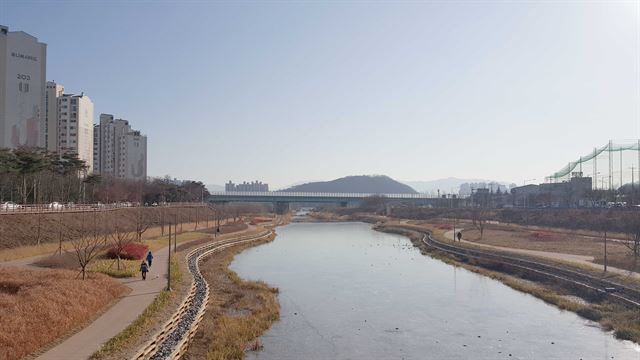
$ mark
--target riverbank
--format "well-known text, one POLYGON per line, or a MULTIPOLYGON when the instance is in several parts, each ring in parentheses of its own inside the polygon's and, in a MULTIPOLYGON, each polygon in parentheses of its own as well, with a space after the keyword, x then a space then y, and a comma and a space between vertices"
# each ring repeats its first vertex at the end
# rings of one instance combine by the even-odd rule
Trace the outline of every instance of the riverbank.
POLYGON ((637 309, 624 306, 618 303, 608 301, 600 296, 594 296, 591 292, 586 292, 574 287, 568 287, 559 282, 553 281, 492 262, 486 262, 467 258, 463 258, 436 250, 426 245, 422 240, 422 234, 410 225, 397 224, 380 224, 374 228, 379 231, 395 233, 407 236, 415 247, 419 248, 422 254, 436 258, 448 263, 497 280, 514 289, 534 296, 561 309, 574 312, 584 318, 599 323, 604 331, 613 331, 616 338, 623 340, 629 340, 640 344, 640 313, 637 309))
POLYGON ((182 242, 178 241, 177 252, 172 253, 172 291, 162 290, 142 313, 128 327, 105 343, 91 358, 111 360, 127 358, 132 358, 150 340, 150 336, 157 333, 180 306, 190 290, 192 278, 189 274, 185 255, 192 249, 203 244, 226 241, 241 235, 248 235, 257 233, 261 230, 254 227, 240 226, 236 223, 221 226, 218 235, 214 238, 215 229, 203 230, 204 238, 196 238, 182 242))
MULTIPOLYGON (((203 260, 200 268, 203 276, 210 287, 210 299, 204 316, 185 354, 185 358, 210 359, 243 359, 247 351, 256 351, 262 348, 259 338, 280 317, 280 307, 278 299, 278 290, 261 281, 251 281, 242 279, 228 267, 236 255, 249 248, 261 245, 274 240, 275 234, 263 240, 244 245, 230 247, 222 251, 209 256, 203 260)), ((275 219, 262 225, 271 228, 285 224, 291 221, 289 217, 275 219)))
POLYGON ((208 257, 201 264, 202 274, 210 286, 210 299, 206 312, 190 345, 186 354, 186 358, 202 359, 244 359, 245 351, 258 350, 262 347, 259 338, 273 323, 279 319, 279 303, 277 298, 278 290, 262 282, 243 280, 234 272, 229 269, 229 265, 237 254, 250 247, 257 246, 273 240, 272 236, 267 240, 240 246, 232 247, 208 257))

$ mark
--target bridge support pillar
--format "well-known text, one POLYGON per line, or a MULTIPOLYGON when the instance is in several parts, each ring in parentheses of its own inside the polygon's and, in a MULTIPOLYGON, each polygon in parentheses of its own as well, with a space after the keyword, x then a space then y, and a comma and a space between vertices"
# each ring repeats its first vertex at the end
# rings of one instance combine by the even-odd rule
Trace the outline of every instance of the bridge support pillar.
POLYGON ((277 214, 285 214, 289 212, 290 208, 290 204, 287 202, 275 202, 274 205, 274 209, 277 214))

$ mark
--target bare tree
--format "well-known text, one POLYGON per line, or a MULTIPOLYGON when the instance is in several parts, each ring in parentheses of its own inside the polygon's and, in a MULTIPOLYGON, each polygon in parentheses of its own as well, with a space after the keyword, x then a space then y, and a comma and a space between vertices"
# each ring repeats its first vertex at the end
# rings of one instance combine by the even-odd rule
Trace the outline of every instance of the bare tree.
POLYGON ((95 258, 104 247, 106 243, 106 236, 102 234, 98 229, 99 224, 97 212, 93 212, 93 223, 88 226, 85 222, 85 218, 83 215, 81 218, 80 228, 75 230, 71 241, 72 251, 81 269, 82 279, 86 279, 86 271, 87 267, 95 258))
POLYGON ((195 224, 194 231, 196 231, 198 226, 198 208, 200 207, 196 206, 195 209, 195 224))
POLYGON ((626 213, 623 217, 620 218, 621 226, 624 231, 627 235, 628 239, 624 244, 631 252, 634 259, 634 269, 640 256, 640 216, 633 211, 626 213))
POLYGON ((41 244, 42 236, 42 225, 43 213, 39 211, 36 215, 36 230, 34 235, 35 239, 35 243, 39 246, 41 244))
POLYGON ((121 255, 126 245, 132 242, 133 234, 130 232, 123 229, 120 225, 117 218, 113 227, 113 231, 108 237, 109 241, 112 245, 116 253, 117 265, 117 270, 120 270, 120 265, 121 255))
POLYGON ((59 242, 58 252, 61 256, 62 254, 62 244, 66 228, 64 225, 63 218, 63 212, 60 212, 59 215, 57 227, 58 227, 58 244, 59 242))
POLYGON ((607 270, 608 264, 608 254, 607 249, 608 233, 613 226, 613 218, 610 216, 612 215, 610 211, 604 211, 599 214, 592 222, 591 226, 604 235, 603 236, 604 247, 603 251, 604 265, 604 272, 608 271, 607 270))
POLYGON ((482 208, 475 208, 472 213, 472 223, 475 228, 480 232, 480 240, 481 238, 482 240, 486 222, 489 214, 488 215, 489 210, 482 208))
POLYGON ((135 223, 136 229, 135 228, 136 235, 136 239, 138 242, 142 241, 142 236, 153 224, 149 216, 146 216, 146 212, 143 208, 139 207, 136 211, 135 223))

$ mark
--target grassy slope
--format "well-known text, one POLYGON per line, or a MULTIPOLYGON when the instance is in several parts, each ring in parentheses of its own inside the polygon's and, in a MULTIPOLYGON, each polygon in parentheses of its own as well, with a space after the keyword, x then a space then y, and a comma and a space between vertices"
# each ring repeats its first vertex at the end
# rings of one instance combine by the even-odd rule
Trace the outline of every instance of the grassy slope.
POLYGON ((0 331, 0 359, 19 359, 35 351, 62 336, 91 319, 106 306, 127 291, 126 287, 105 276, 96 274, 84 281, 77 278, 77 272, 64 270, 37 270, 8 267, 0 267, 0 319, 2 319, 2 331, 0 331))

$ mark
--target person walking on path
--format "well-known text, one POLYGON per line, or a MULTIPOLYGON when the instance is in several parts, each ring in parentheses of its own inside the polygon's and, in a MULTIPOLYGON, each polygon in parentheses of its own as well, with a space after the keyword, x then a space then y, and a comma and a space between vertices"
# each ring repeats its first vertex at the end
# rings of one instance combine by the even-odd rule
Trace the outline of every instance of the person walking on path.
POLYGON ((147 262, 149 267, 149 269, 152 265, 153 256, 151 251, 149 251, 146 257, 147 262))
POLYGON ((142 274, 142 279, 145 280, 146 280, 146 275, 149 270, 149 269, 146 262, 144 261, 143 261, 140 266, 140 270, 142 274))

